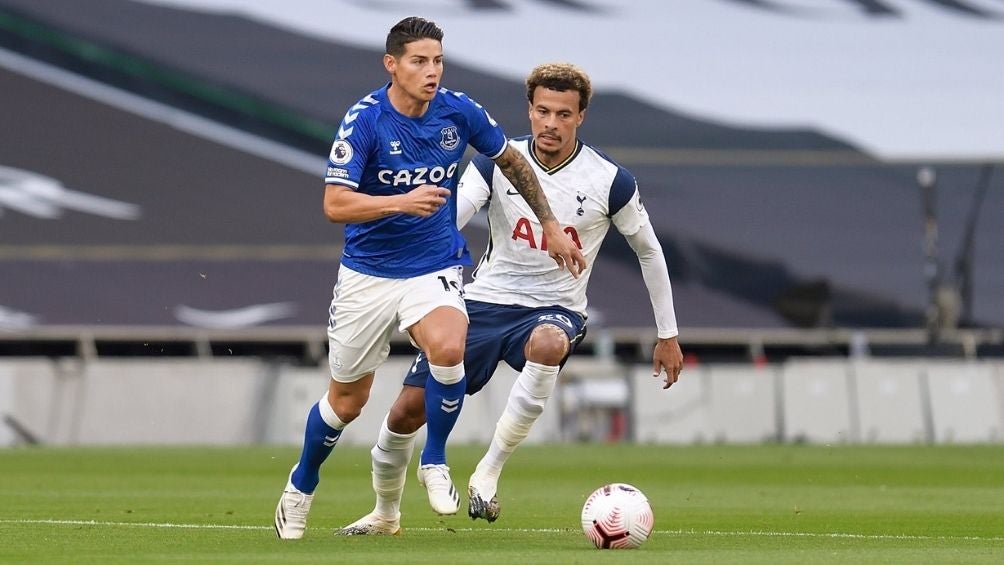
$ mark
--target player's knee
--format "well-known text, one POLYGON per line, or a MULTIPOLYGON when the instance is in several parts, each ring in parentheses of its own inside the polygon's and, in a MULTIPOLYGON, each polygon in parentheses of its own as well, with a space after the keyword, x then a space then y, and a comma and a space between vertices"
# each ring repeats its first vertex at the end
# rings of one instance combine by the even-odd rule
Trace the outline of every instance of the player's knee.
POLYGON ((454 366, 462 363, 464 354, 464 341, 450 338, 435 341, 429 345, 427 354, 430 365, 447 366, 454 366))
POLYGON ((358 418, 368 399, 368 393, 364 394, 342 395, 332 397, 330 394, 328 398, 330 405, 338 419, 347 424, 358 418))
POLYGON ((554 366, 559 365, 566 355, 570 344, 566 333, 557 326, 550 324, 543 324, 533 330, 525 348, 525 356, 527 360, 544 365, 554 366))
POLYGON ((352 403, 341 402, 343 403, 336 403, 333 407, 335 413, 339 420, 340 420, 346 424, 348 424, 355 420, 361 414, 362 406, 352 403))

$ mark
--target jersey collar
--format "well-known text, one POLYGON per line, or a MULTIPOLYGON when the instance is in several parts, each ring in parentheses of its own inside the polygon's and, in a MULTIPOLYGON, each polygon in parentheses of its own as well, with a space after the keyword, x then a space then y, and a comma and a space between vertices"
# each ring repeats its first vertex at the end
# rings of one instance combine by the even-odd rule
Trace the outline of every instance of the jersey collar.
POLYGON ((577 155, 581 152, 582 144, 577 138, 575 141, 575 146, 571 154, 563 161, 553 167, 550 168, 543 164, 537 157, 535 151, 535 140, 530 139, 529 154, 531 158, 543 171, 549 175, 552 175, 564 168, 577 157, 577 155))

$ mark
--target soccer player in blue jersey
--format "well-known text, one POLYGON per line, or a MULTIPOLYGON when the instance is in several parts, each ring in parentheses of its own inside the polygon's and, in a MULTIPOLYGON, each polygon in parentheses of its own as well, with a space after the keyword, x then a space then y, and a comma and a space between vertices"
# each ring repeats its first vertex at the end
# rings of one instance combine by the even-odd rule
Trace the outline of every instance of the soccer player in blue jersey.
MULTIPOLYGON (((492 239, 474 274, 474 281, 465 287, 470 324, 466 346, 467 394, 474 394, 487 384, 501 360, 520 371, 489 448, 469 480, 469 516, 494 521, 500 514, 497 486, 503 465, 539 417, 553 389, 561 366, 585 333, 586 291, 589 271, 577 279, 557 269, 546 256, 542 227, 496 162, 477 155, 462 175, 458 195, 458 224, 462 226, 486 203, 492 239)), ((511 141, 508 145, 529 158, 557 218, 592 264, 611 224, 624 235, 637 256, 654 311, 658 339, 653 351, 653 376, 664 375, 664 389, 677 382, 683 362, 668 270, 661 246, 640 199, 634 176, 599 151, 579 141, 576 134, 583 121, 591 93, 590 79, 580 68, 564 63, 537 66, 526 80, 532 136, 511 141)), ((372 450, 373 485, 378 499, 374 511, 338 531, 345 535, 395 534, 400 528, 400 502, 416 433, 431 412, 422 398, 430 368, 427 358, 418 356, 372 450)), ((429 502, 439 514, 456 512, 459 505, 429 487, 429 502)), ((428 426, 428 443, 444 442, 441 429, 428 426)))
POLYGON ((345 224, 345 245, 331 303, 328 330, 331 380, 327 392, 308 412, 301 457, 291 471, 275 512, 275 530, 281 539, 302 538, 321 467, 347 425, 359 415, 367 400, 375 371, 388 357, 390 339, 395 330, 407 332, 428 364, 428 382, 424 383, 429 426, 443 439, 425 445, 419 479, 446 494, 452 485, 445 462, 445 441, 457 418, 466 387, 463 359, 468 320, 462 294, 461 265, 470 264, 470 255, 456 225, 457 203, 454 193, 459 163, 468 144, 499 166, 525 200, 552 243, 547 255, 576 277, 587 266, 582 255, 556 221, 529 162, 507 143, 503 132, 482 107, 464 94, 440 87, 443 68, 442 32, 433 22, 413 16, 396 24, 387 35, 384 63, 392 82, 362 98, 346 112, 333 142, 325 178, 324 213, 330 221, 345 224))

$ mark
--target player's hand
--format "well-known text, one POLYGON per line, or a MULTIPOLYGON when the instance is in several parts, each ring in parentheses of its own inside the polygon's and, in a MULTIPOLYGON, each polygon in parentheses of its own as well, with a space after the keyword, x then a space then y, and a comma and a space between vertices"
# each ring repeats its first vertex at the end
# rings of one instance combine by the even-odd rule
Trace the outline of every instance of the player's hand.
POLYGON ((575 242, 568 234, 561 230, 557 222, 551 222, 544 228, 548 243, 548 254, 557 264, 561 268, 567 268, 571 275, 576 278, 587 268, 587 262, 575 242))
POLYGON ((676 336, 668 339, 659 339, 656 344, 653 353, 653 377, 659 377, 665 370, 665 383, 663 388, 667 389, 678 380, 683 368, 683 355, 676 336))
POLYGON ((451 194, 451 190, 433 185, 425 184, 415 188, 408 192, 402 195, 402 201, 401 212, 410 215, 422 217, 427 217, 435 213, 439 208, 445 204, 451 194))

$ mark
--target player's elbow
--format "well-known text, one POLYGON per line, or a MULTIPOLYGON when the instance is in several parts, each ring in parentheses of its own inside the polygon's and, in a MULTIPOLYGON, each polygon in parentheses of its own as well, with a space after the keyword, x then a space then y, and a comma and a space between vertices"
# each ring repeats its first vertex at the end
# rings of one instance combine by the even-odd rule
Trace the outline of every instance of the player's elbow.
POLYGON ((345 220, 340 213, 338 207, 331 203, 326 201, 323 207, 324 214, 328 221, 332 223, 344 223, 345 220))
POLYGON ((346 223, 348 220, 346 213, 347 209, 343 202, 340 202, 340 199, 333 196, 333 195, 329 195, 324 199, 323 206, 323 212, 328 221, 334 223, 346 223))

